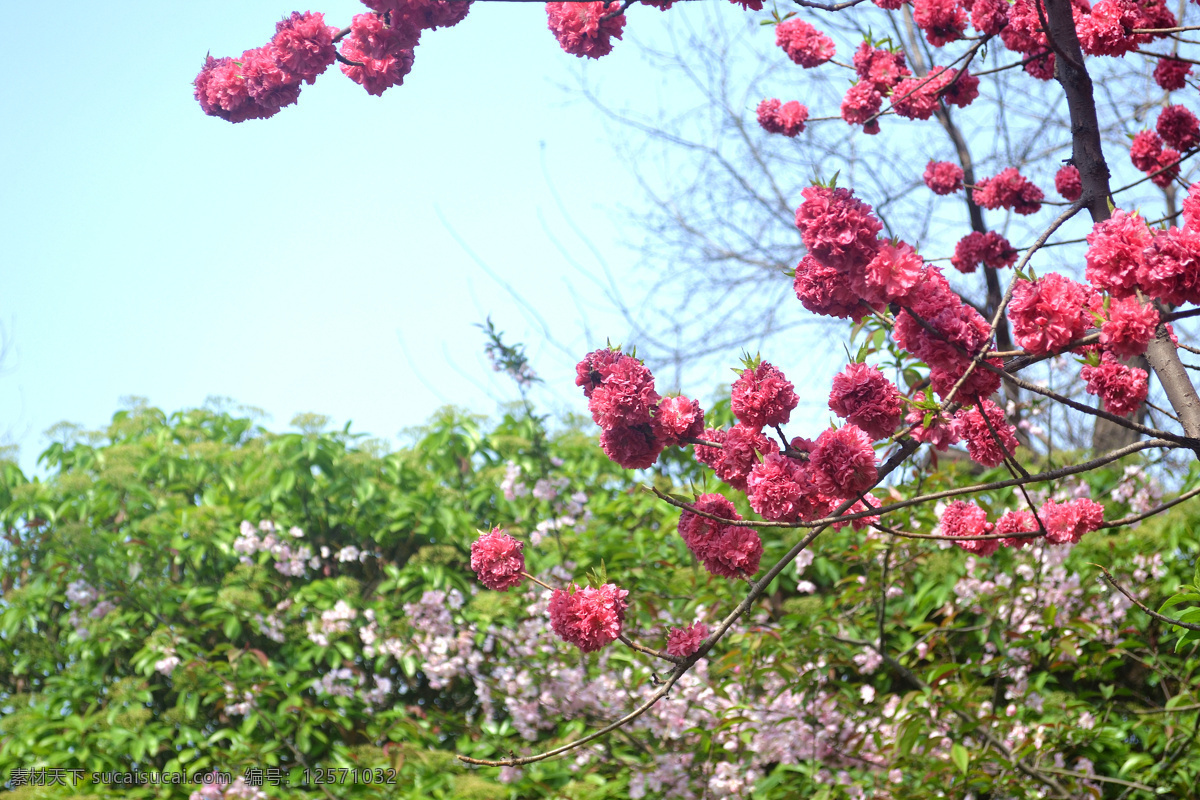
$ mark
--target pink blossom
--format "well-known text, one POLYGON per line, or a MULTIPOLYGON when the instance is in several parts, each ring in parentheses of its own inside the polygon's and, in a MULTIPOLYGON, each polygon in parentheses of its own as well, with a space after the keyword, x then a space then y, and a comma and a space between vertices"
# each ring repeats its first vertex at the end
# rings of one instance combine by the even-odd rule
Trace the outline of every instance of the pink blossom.
POLYGON ((811 255, 805 255, 797 266, 793 285, 795 292, 805 309, 816 314, 860 321, 869 313, 869 307, 851 287, 848 276, 833 267, 821 264, 811 255))
POLYGON ((228 57, 216 59, 209 56, 194 81, 195 96, 205 114, 218 117, 234 123, 269 116, 249 95, 240 63, 228 57))
MULTIPOLYGON (((1038 524, 1032 512, 1024 510, 1016 510, 1005 513, 996 524, 994 532, 998 534, 1031 533, 1038 531, 1038 524)), ((997 540, 1006 547, 1021 548, 1030 543, 1034 537, 1011 537, 997 540)))
POLYGON ((1153 72, 1153 77, 1156 83, 1164 90, 1171 91, 1183 89, 1186 85, 1186 79, 1190 74, 1192 65, 1186 61, 1170 58, 1160 58, 1153 72))
POLYGON ((761 127, 769 133, 781 134, 790 138, 794 137, 804 131, 807 118, 809 113, 807 107, 794 100, 783 103, 776 99, 764 99, 757 107, 757 119, 761 127))
POLYGON ((1130 358, 1144 354, 1149 341, 1154 338, 1159 316, 1155 307, 1150 302, 1143 306, 1135 296, 1111 301, 1109 312, 1109 317, 1101 326, 1101 344, 1119 358, 1130 358))
POLYGON ((549 613, 552 630, 563 640, 576 645, 582 652, 591 652, 602 648, 619 637, 627 605, 628 591, 607 583, 597 589, 591 587, 579 588, 573 582, 568 589, 554 589, 549 604, 549 613))
POLYGON ((869 84, 878 92, 887 92, 903 78, 912 74, 906 66, 904 53, 881 49, 873 48, 865 40, 854 54, 853 63, 860 81, 869 84))
POLYGON ((779 453, 768 453, 761 462, 755 465, 748 476, 746 493, 754 511, 770 521, 808 521, 823 513, 827 507, 805 463, 779 453))
POLYGON ((871 261, 878 248, 877 236, 883 225, 873 214, 871 207, 854 197, 852 190, 841 188, 832 189, 818 186, 810 186, 802 191, 804 201, 796 211, 796 226, 800 230, 804 245, 815 259, 825 265, 840 270, 857 270, 871 261))
POLYGON ((776 25, 776 44, 781 47, 793 62, 805 68, 816 67, 832 59, 835 54, 834 41, 811 25, 796 16, 776 25))
POLYGON ((546 7, 550 29, 564 51, 578 57, 598 58, 612 52, 612 38, 621 39, 626 19, 624 14, 609 16, 620 9, 620 4, 610 4, 597 0, 593 2, 547 2, 546 7))
POLYGON ((937 108, 940 84, 928 76, 905 78, 897 83, 890 98, 893 109, 899 116, 910 119, 928 120, 937 108))
POLYGON ((986 467, 995 467, 1002 463, 1006 454, 1012 456, 1019 444, 1015 434, 1015 429, 1008 423, 1003 410, 990 400, 983 400, 982 407, 978 406, 960 410, 954 415, 959 435, 966 440, 968 453, 971 459, 986 467))
POLYGON ((948 104, 963 108, 969 105, 979 97, 978 87, 980 80, 965 70, 960 73, 956 68, 935 67, 930 70, 929 75, 937 78, 941 86, 941 97, 948 104))
POLYGON ((381 14, 389 13, 392 24, 409 28, 413 30, 432 29, 454 26, 466 17, 470 9, 470 4, 456 0, 363 0, 364 4, 381 14))
POLYGON ((594 390, 599 387, 612 365, 622 359, 627 357, 618 350, 606 348, 588 353, 576 366, 576 385, 582 387, 586 398, 590 399, 594 390))
POLYGON ((1192 112, 1182 105, 1168 105, 1159 115, 1156 126, 1157 133, 1161 136, 1164 142, 1171 147, 1181 151, 1191 150, 1200 144, 1200 122, 1192 112))
POLYGON ((743 370, 732 386, 731 399, 731 408, 738 420, 749 427, 760 429, 766 426, 782 425, 789 421, 791 412, 798 403, 793 384, 786 379, 782 372, 768 362, 762 362, 756 368, 743 370))
POLYGON ((1164 148, 1158 158, 1157 162, 1152 169, 1147 171, 1151 176, 1151 183, 1160 188, 1166 188, 1179 176, 1179 169, 1180 153, 1172 148, 1164 148))
MULTIPOLYGON (((1144 267, 1141 271, 1141 287, 1147 294, 1175 305, 1200 302, 1200 231, 1190 226, 1185 228, 1172 228, 1154 231, 1151 243, 1143 251, 1144 267)), ((1184 213, 1188 215, 1190 195, 1184 202, 1184 213)))
POLYGON ((1044 197, 1043 191, 1023 177, 1016 168, 1011 167, 1003 170, 992 178, 979 179, 972 193, 974 202, 986 209, 1011 208, 1018 214, 1027 215, 1037 212, 1044 197))
POLYGON ((810 454, 810 465, 813 471, 813 479, 822 493, 839 498, 847 499, 852 498, 870 489, 878 479, 875 455, 869 436, 855 425, 847 424, 837 429, 828 429, 822 432, 810 454))
POLYGON ((636 358, 626 355, 622 356, 599 370, 602 376, 599 386, 594 389, 589 399, 589 409, 596 424, 603 429, 625 426, 649 425, 651 419, 651 409, 657 405, 660 398, 654 387, 654 379, 649 369, 636 358))
POLYGON ((325 24, 323 13, 305 12, 294 12, 276 24, 276 35, 271 40, 272 52, 277 65, 283 70, 292 74, 310 84, 334 62, 337 50, 331 39, 337 29, 325 24))
POLYGON ((993 36, 999 34, 1008 23, 1009 4, 1003 0, 976 0, 970 5, 971 13, 971 21, 976 30, 985 35, 993 36))
POLYGON ((1135 135, 1130 145, 1130 158, 1135 167, 1144 172, 1150 172, 1156 169, 1163 150, 1163 142, 1158 133, 1148 130, 1142 130, 1135 135))
POLYGON ((852 273, 850 282, 852 289, 871 305, 879 305, 902 300, 924 275, 924 261, 909 244, 902 242, 893 243, 886 240, 880 240, 878 249, 874 257, 861 272, 852 273))
POLYGON ((654 434, 666 446, 678 444, 680 439, 701 437, 704 431, 704 415, 697 401, 681 396, 661 398, 657 406, 651 423, 654 434))
POLYGON ((879 123, 876 117, 882 108, 883 96, 879 90, 871 83, 867 81, 859 81, 851 86, 847 91, 840 106, 840 113, 843 120, 852 125, 864 125, 864 133, 872 135, 879 131, 879 123))
POLYGON ((903 415, 903 407, 898 389, 878 368, 859 363, 852 363, 834 377, 828 405, 833 412, 855 425, 875 440, 886 439, 893 434, 903 415))
POLYGON ((611 460, 626 469, 642 469, 650 467, 656 462, 664 447, 663 442, 655 437, 649 425, 617 426, 602 430, 600 437, 601 448, 611 460))
POLYGON ((1061 504, 1049 499, 1039 510, 1039 516, 1046 529, 1046 540, 1052 544, 1077 544, 1085 533, 1095 530, 1104 523, 1104 506, 1087 498, 1080 498, 1061 504))
MULTIPOLYGON (((910 435, 919 442, 926 443, 940 451, 946 451, 950 445, 957 443, 960 439, 953 421, 938 414, 924 411, 917 407, 913 407, 906 415, 904 421, 910 426, 915 426, 910 430, 910 435), (928 415, 928 425, 926 419, 928 415)), ((916 399, 921 400, 930 396, 923 393, 916 399)))
POLYGON ((748 476, 761 455, 765 455, 776 450, 776 446, 772 439, 762 434, 759 429, 739 423, 725 433, 719 459, 714 466, 714 472, 718 478, 739 491, 746 491, 748 476))
POLYGON ((1088 288, 1057 273, 1049 273, 1033 282, 1022 280, 1017 281, 1008 310, 1014 342, 1031 353, 1045 353, 1059 349, 1079 337, 1092 326, 1087 309, 1089 294, 1088 288))
POLYGON ((1100 0, 1092 8, 1090 14, 1081 15, 1076 18, 1077 33, 1083 52, 1090 55, 1122 56, 1136 49, 1138 45, 1137 37, 1127 34, 1125 30, 1137 27, 1136 6, 1129 0, 1100 0))
POLYGON ((348 78, 364 87, 370 94, 378 96, 393 86, 401 85, 413 64, 413 48, 416 43, 413 30, 407 26, 387 25, 381 16, 374 14, 361 14, 355 16, 352 21, 350 34, 342 40, 342 56, 357 64, 341 64, 341 70, 348 78))
POLYGON ((1187 195, 1182 203, 1182 212, 1185 222, 1185 226, 1190 230, 1195 230, 1200 229, 1200 183, 1194 183, 1189 187, 1187 195))
MULTIPOLYGON (((1008 11, 1008 24, 999 32, 1004 45, 1010 50, 1027 56, 1049 47, 1043 32, 1038 8, 1029 0, 1014 0, 1008 11)), ((1044 14, 1044 7, 1040 13, 1044 14)))
POLYGON ((951 259, 952 265, 959 271, 965 274, 973 273, 981 263, 992 270, 1012 266, 1017 260, 1018 252, 1005 237, 994 231, 983 233, 972 231, 962 238, 956 245, 954 254, 951 259))
POLYGON ((668 634, 666 652, 670 655, 686 658, 695 653, 709 633, 707 626, 699 622, 683 628, 671 628, 668 634))
POLYGON ((1138 288, 1145 269, 1144 249, 1152 243, 1152 235, 1144 219, 1138 214, 1129 214, 1117 208, 1108 220, 1096 223, 1092 231, 1087 237, 1088 249, 1086 255, 1086 278, 1097 288, 1108 291, 1115 297, 1125 296, 1133 293, 1138 288))
MULTIPOLYGON (((944 535, 955 537, 972 537, 992 534, 993 525, 987 519, 987 512, 975 504, 963 501, 954 501, 946 508, 941 520, 941 528, 944 535)), ((969 552, 984 556, 992 555, 999 549, 1000 539, 974 540, 953 542, 959 547, 969 552)))
MULTIPOLYGON (((681 515, 678 526, 681 537, 695 556, 702 561, 707 570, 712 574, 723 577, 738 578, 752 575, 757 572, 762 550, 758 534, 749 528, 727 525, 686 510, 681 515)), ((693 505, 697 510, 732 521, 739 521, 741 517, 728 499, 716 494, 706 494, 699 497, 693 505)))
POLYGON ((937 195, 948 195, 958 191, 963 188, 963 181, 964 173, 961 167, 950 162, 940 162, 931 160, 924 171, 923 179, 927 187, 937 195))
POLYGON ((288 71, 281 69, 276 60, 274 47, 268 46, 245 51, 242 56, 241 70, 245 81, 246 91, 253 101, 262 109, 264 116, 270 116, 283 107, 294 104, 298 98, 301 87, 301 78, 288 71))
POLYGON ((1081 370, 1080 376, 1086 383, 1086 391, 1101 398, 1106 411, 1122 416, 1133 414, 1145 401, 1148 395, 1147 371, 1122 364, 1112 353, 1104 352, 1099 366, 1084 366, 1081 370))
POLYGON ((1055 188, 1064 199, 1070 202, 1078 200, 1082 195, 1081 175, 1076 167, 1068 164, 1058 170, 1055 177, 1055 188))
POLYGON ((965 31, 967 19, 967 11, 959 0, 913 0, 913 19, 924 32, 929 43, 935 47, 941 47, 961 38, 965 31))
MULTIPOLYGON (((714 469, 720 463, 723 453, 722 447, 703 445, 696 444, 694 448, 694 456, 697 461, 714 469)), ((723 445, 727 432, 722 429, 710 429, 704 430, 698 438, 704 441, 712 442, 717 445, 723 445)))
POLYGON ((486 588, 496 591, 505 591, 521 584, 525 567, 523 553, 523 543, 504 532, 503 528, 495 527, 491 532, 482 535, 471 545, 470 565, 486 588))

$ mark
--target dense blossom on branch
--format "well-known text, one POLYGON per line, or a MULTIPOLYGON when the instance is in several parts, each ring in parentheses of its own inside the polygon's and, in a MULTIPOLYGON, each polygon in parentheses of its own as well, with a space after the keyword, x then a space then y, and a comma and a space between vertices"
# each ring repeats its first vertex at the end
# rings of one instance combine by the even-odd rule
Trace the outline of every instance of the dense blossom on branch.
POLYGON ((563 640, 575 645, 584 653, 598 650, 616 640, 620 633, 628 605, 627 601, 628 591, 611 584, 605 584, 597 588, 588 587, 580 588, 573 583, 566 589, 554 589, 549 604, 549 616, 552 629, 563 640))
POLYGON ((489 589, 496 591, 505 591, 521 584, 525 568, 523 552, 523 544, 499 528, 494 528, 491 532, 482 535, 471 546, 471 567, 477 574, 481 583, 489 589))
POLYGON ((626 19, 624 14, 613 14, 621 7, 597 0, 593 2, 547 2, 546 7, 550 29, 564 51, 579 57, 598 58, 612 52, 612 38, 621 39, 626 19))

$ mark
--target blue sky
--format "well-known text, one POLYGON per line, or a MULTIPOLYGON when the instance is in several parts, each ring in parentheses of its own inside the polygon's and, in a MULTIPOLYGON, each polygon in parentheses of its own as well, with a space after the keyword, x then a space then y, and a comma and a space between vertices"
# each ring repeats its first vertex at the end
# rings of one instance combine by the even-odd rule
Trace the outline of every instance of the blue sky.
MULTIPOLYGON (((4 144, 0 165, 0 231, 5 261, 0 273, 0 319, 8 348, 0 376, 0 429, 28 469, 46 442, 42 431, 61 420, 102 427, 126 395, 140 395, 167 411, 197 405, 213 394, 263 408, 279 430, 298 412, 320 412, 374 435, 390 437, 450 401, 487 414, 513 391, 489 371, 476 325, 489 314, 512 340, 526 340, 535 367, 551 383, 547 402, 583 410, 570 385, 571 352, 581 353, 624 329, 584 277, 572 268, 553 240, 586 264, 595 263, 551 195, 557 189, 568 213, 618 271, 633 258, 620 244, 618 205, 636 202, 636 184, 607 144, 598 113, 568 90, 581 66, 593 81, 647 91, 635 48, 619 45, 611 57, 586 65, 557 48, 540 4, 480 3, 459 27, 426 35, 405 85, 373 98, 333 69, 274 119, 233 125, 201 114, 190 84, 205 55, 234 55, 265 42, 292 5, 260 1, 191 3, 129 2, 73 10, 31 2, 7 4, 9 27, 21 31, 0 56, 0 115, 4 144), (550 337, 456 241, 456 236, 543 315, 550 337), (583 336, 583 311, 596 341, 583 336)), ((332 24, 344 24, 363 7, 349 0, 331 0, 320 7, 332 24)), ((638 8, 632 24, 653 35, 659 12, 638 8)))

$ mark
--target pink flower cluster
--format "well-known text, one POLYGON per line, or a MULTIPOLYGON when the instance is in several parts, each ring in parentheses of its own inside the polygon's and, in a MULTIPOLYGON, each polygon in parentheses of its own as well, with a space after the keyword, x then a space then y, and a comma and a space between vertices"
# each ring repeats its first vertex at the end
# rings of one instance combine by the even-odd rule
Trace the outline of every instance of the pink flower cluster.
POLYGON ((1130 157, 1134 166, 1151 177, 1151 182, 1164 189, 1178 176, 1180 155, 1177 150, 1164 146, 1163 138, 1154 131, 1144 130, 1135 135, 1130 147, 1130 157))
POLYGON ((400 85, 413 66, 414 50, 419 41, 421 29, 396 19, 389 24, 381 14, 357 14, 352 21, 349 34, 342 42, 342 56, 353 63, 340 65, 343 74, 360 85, 370 94, 379 96, 389 88, 400 85))
POLYGON ((696 652, 701 644, 708 635, 708 627, 701 621, 682 628, 674 627, 669 630, 666 651, 670 655, 686 658, 696 652))
POLYGON ((496 526, 491 532, 481 535, 471 546, 470 565, 486 588, 495 591, 505 591, 521 584, 525 568, 523 552, 523 544, 496 526))
POLYGON ((1029 352, 1041 354, 1060 349, 1070 342, 1082 336, 1092 325, 1088 307, 1098 304, 1098 297, 1092 289, 1056 273, 1050 273, 1035 281, 1017 280, 1008 311, 1014 341, 1029 352))
POLYGON ((852 363, 834 378, 828 404, 831 410, 859 428, 875 440, 884 439, 892 436, 904 413, 900 393, 896 386, 884 376, 878 368, 859 363, 852 363))
POLYGON ((1055 177, 1055 188, 1064 199, 1070 202, 1078 200, 1082 195, 1082 189, 1081 176, 1077 168, 1073 165, 1067 164, 1058 170, 1055 177))
POLYGON ((932 116, 941 97, 950 105, 965 107, 978 97, 979 79, 964 71, 961 75, 957 69, 936 66, 929 70, 927 76, 905 78, 896 85, 891 96, 892 108, 899 116, 911 119, 926 120, 932 116))
MULTIPOLYGON (((719 577, 747 579, 758 572, 762 551, 762 544, 757 532, 747 527, 729 525, 685 509, 681 514, 678 524, 680 536, 696 558, 702 562, 708 572, 719 577)), ((740 521, 741 517, 728 499, 718 494, 705 494, 697 498, 692 506, 697 510, 725 520, 740 521)))
POLYGON ((322 13, 294 13, 277 24, 275 35, 267 45, 244 52, 237 60, 227 57, 216 59, 209 56, 194 81, 195 96, 205 114, 234 122, 271 117, 284 107, 296 102, 303 82, 311 84, 335 60, 334 29, 326 25, 322 13))
POLYGON ((781 47, 793 62, 805 68, 816 67, 832 59, 835 54, 835 46, 832 40, 816 28, 797 17, 794 17, 776 25, 776 44, 781 47))
POLYGON ((1191 72, 1192 65, 1188 62, 1172 58, 1160 58, 1153 72, 1153 78, 1160 88, 1166 91, 1173 91, 1183 89, 1186 85, 1186 80, 1191 72))
POLYGON ((954 537, 978 537, 993 534, 1009 534, 1007 538, 989 539, 976 539, 954 542, 957 546, 976 555, 987 556, 994 554, 1000 546, 1022 548, 1036 537, 1010 536, 1019 533, 1034 533, 1039 531, 1038 520, 1044 525, 1045 539, 1050 544, 1077 544, 1085 533, 1098 529, 1104 523, 1104 506, 1085 497, 1061 503, 1049 498, 1040 508, 1036 516, 1028 510, 1009 511, 994 526, 987 518, 987 512, 976 504, 964 501, 953 501, 944 511, 939 525, 944 535, 954 537))
POLYGON ((611 584, 605 584, 597 588, 588 587, 580 588, 573 583, 566 589, 554 589, 549 604, 549 613, 552 630, 566 642, 576 645, 582 652, 591 652, 602 648, 618 638, 628 604, 626 600, 629 592, 611 584))
POLYGON ((924 33, 929 43, 935 47, 940 47, 960 39, 964 35, 967 21, 967 10, 960 0, 913 0, 913 20, 924 33))
POLYGON ((992 269, 999 269, 1011 266, 1016 263, 1018 252, 1004 236, 994 231, 983 232, 971 231, 956 244, 955 252, 951 259, 952 265, 960 272, 966 274, 974 272, 980 264, 992 269))
POLYGON ((808 117, 808 108, 797 101, 789 101, 785 103, 773 98, 761 101, 757 108, 757 119, 760 126, 769 133, 781 134, 790 138, 795 136, 804 131, 806 121, 808 117))
POLYGON ((612 51, 612 38, 621 39, 626 19, 619 4, 610 4, 601 0, 593 2, 547 2, 546 6, 549 28, 564 51, 578 57, 598 58, 612 51))
POLYGON ((1170 105, 1163 109, 1158 118, 1156 125, 1156 130, 1158 134, 1167 145, 1179 151, 1187 151, 1196 148, 1200 141, 1200 122, 1192 112, 1182 105, 1170 105))
POLYGON ((958 191, 963 188, 964 173, 961 167, 950 162, 940 162, 931 160, 924 171, 923 180, 927 187, 937 195, 948 195, 958 191))
POLYGON ((1194 187, 1182 204, 1186 227, 1151 231, 1143 217, 1117 209, 1108 220, 1096 224, 1087 238, 1089 247, 1086 254, 1087 278, 1092 284, 1118 298, 1130 296, 1139 290, 1150 296, 1175 305, 1200 302, 1200 233, 1195 226, 1197 194, 1194 187))
POLYGON ((975 203, 984 208, 990 209, 1009 208, 1018 214, 1027 215, 1033 214, 1040 210, 1044 195, 1042 190, 1022 176, 1016 168, 1009 167, 991 178, 980 179, 972 193, 972 197, 975 203))
POLYGON ((602 430, 600 441, 605 453, 615 462, 626 468, 646 468, 655 463, 663 449, 686 437, 696 437, 704 430, 703 413, 696 402, 684 397, 661 398, 655 390, 653 376, 642 362, 617 350, 605 349, 590 352, 576 365, 576 385, 582 387, 594 420, 602 430))
POLYGON ((1085 365, 1079 374, 1086 383, 1086 391, 1091 394, 1100 397, 1106 410, 1114 414, 1125 416, 1132 414, 1146 401, 1148 394, 1148 376, 1145 370, 1128 366, 1122 363, 1110 352, 1103 352, 1098 365, 1085 365))
POLYGON ((877 116, 881 110, 884 96, 892 90, 900 80, 912 74, 906 66, 904 54, 871 47, 869 43, 864 41, 854 55, 853 63, 859 80, 846 92, 840 107, 841 117, 851 125, 863 125, 864 133, 872 135, 879 132, 880 126, 877 116))
POLYGON ((1011 456, 1019 445, 1014 428, 1008 423, 1003 410, 990 400, 984 399, 982 405, 960 410, 955 414, 955 423, 957 432, 967 443, 968 454, 972 460, 987 467, 995 467, 1002 463, 1006 456, 1011 456))
POLYGON ((786 424, 789 420, 791 412, 798 403, 793 384, 785 378, 782 372, 768 362, 761 362, 756 367, 744 369, 732 386, 731 405, 733 413, 742 424, 760 430, 764 427, 786 424))

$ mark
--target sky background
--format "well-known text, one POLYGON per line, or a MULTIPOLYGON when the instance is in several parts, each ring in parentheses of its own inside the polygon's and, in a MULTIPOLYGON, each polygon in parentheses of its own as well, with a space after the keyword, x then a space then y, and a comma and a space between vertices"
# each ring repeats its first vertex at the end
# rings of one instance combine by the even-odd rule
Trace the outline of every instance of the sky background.
MULTIPOLYGON (((319 412, 366 433, 389 438, 450 402, 487 414, 516 391, 488 368, 478 324, 489 314, 510 341, 525 341, 534 367, 548 382, 542 401, 556 410, 585 410, 571 383, 574 359, 625 330, 622 322, 571 260, 596 267, 582 231, 619 276, 634 257, 619 241, 630 238, 621 207, 636 208, 638 189, 607 141, 599 112, 571 90, 582 67, 592 81, 651 96, 656 90, 629 38, 660 36, 664 21, 655 9, 636 7, 626 37, 610 57, 587 64, 562 52, 547 29, 541 4, 478 3, 459 27, 425 34, 406 84, 374 98, 332 68, 277 117, 232 125, 201 113, 190 85, 206 54, 233 55, 265 43, 292 4, 259 1, 191 3, 136 2, 68 8, 28 2, 7 4, 8 20, 16 31, 54 31, 52 48, 38 35, 17 36, 0 56, 0 242, 0 320, 7 349, 0 370, 0 432, 28 471, 47 442, 44 431, 61 420, 101 428, 130 394, 171 412, 219 395, 266 410, 273 429, 284 429, 297 412, 319 412)), ((331 24, 344 24, 364 7, 350 0, 330 0, 319 7, 331 24)))

